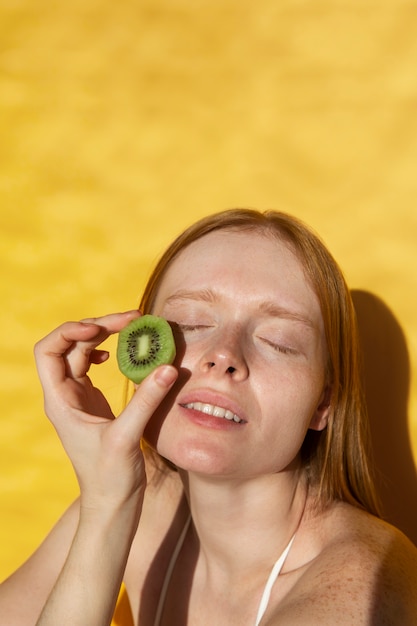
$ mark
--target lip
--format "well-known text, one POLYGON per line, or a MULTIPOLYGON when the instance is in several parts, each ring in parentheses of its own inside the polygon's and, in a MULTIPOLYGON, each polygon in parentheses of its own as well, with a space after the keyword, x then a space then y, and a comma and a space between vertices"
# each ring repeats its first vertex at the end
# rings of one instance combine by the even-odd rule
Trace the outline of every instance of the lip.
POLYGON ((178 399, 178 403, 181 407, 192 420, 207 426, 224 427, 230 427, 243 426, 248 422, 247 417, 241 406, 232 399, 227 396, 211 390, 203 389, 196 389, 185 394, 178 399), (184 405, 186 405, 198 402, 204 404, 208 404, 220 407, 238 416, 242 421, 237 423, 233 420, 228 420, 223 417, 218 417, 188 408, 184 405))

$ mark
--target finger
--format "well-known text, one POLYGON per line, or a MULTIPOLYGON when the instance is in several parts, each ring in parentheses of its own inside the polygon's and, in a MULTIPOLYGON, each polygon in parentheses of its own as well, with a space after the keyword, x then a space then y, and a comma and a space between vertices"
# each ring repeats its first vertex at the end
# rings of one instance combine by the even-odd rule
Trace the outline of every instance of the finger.
POLYGON ((50 333, 36 344, 34 349, 37 367, 40 379, 43 385, 47 383, 56 384, 63 381, 66 376, 66 365, 64 357, 73 347, 78 342, 85 342, 93 339, 100 333, 100 329, 97 325, 80 322, 67 322, 50 333))
POLYGON ((35 345, 35 356, 40 379, 42 384, 49 382, 54 384, 64 380, 66 376, 81 377, 87 372, 91 362, 98 362, 90 356, 94 349, 111 334, 119 331, 133 319, 139 315, 139 311, 128 311, 128 312, 108 315, 98 318, 92 318, 78 322, 66 322, 46 336, 35 345))
POLYGON ((74 344, 65 356, 67 375, 75 379, 84 377, 87 373, 91 364, 101 364, 105 359, 100 358, 104 351, 96 351, 96 347, 111 335, 118 332, 140 314, 136 310, 123 313, 112 314, 97 318, 90 318, 82 321, 84 323, 91 324, 95 324, 100 328, 100 332, 90 340, 86 341, 80 341, 74 344))
POLYGON ((119 429, 129 440, 137 442, 141 439, 146 425, 160 404, 175 382, 178 376, 178 371, 172 365, 161 365, 152 372, 139 386, 127 406, 116 421, 119 429))
POLYGON ((105 350, 96 350, 96 349, 91 351, 90 358, 90 363, 93 364, 100 364, 108 360, 109 356, 109 352, 105 350))
POLYGON ((141 314, 137 309, 120 313, 107 314, 106 316, 86 318, 80 321, 86 323, 90 323, 95 324, 107 330, 109 334, 119 332, 123 328, 131 321, 135 318, 140 316, 141 314))

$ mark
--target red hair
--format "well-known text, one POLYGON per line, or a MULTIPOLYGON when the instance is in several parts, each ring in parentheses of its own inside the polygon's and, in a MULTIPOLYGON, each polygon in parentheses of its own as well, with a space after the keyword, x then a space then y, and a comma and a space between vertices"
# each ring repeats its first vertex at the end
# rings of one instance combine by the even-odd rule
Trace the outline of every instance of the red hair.
POLYGON ((242 230, 258 232, 288 243, 302 264, 306 275, 319 299, 328 348, 328 377, 331 388, 331 409, 327 427, 321 432, 309 430, 301 452, 304 464, 310 483, 316 487, 318 494, 318 504, 325 506, 335 500, 342 500, 361 507, 374 514, 379 514, 377 501, 371 476, 368 447, 368 421, 361 380, 358 335, 355 312, 350 293, 341 270, 331 254, 316 233, 300 220, 285 213, 274 211, 261 212, 251 209, 231 209, 204 218, 192 225, 176 238, 161 257, 150 277, 142 297, 140 308, 143 313, 151 312, 156 295, 167 268, 183 249, 210 232, 221 230, 237 231, 242 230))

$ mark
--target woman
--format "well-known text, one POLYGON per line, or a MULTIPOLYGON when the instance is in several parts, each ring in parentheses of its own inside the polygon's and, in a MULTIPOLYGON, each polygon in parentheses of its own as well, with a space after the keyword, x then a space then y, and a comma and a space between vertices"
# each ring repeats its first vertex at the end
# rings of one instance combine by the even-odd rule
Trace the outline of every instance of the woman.
POLYGON ((355 319, 350 295, 338 266, 316 235, 296 219, 281 213, 232 210, 203 219, 180 236, 162 257, 146 288, 140 310, 168 318, 176 334, 177 356, 174 366, 160 366, 137 388, 129 404, 116 421, 101 391, 94 389, 86 375, 91 364, 103 363, 109 356, 97 346, 140 313, 136 311, 62 325, 37 344, 35 353, 47 411, 73 464, 80 484, 80 498, 64 515, 36 553, 1 587, 0 622, 7 625, 102 626, 110 623, 121 582, 125 582, 135 622, 138 626, 329 624, 417 624, 417 552, 409 540, 379 518, 367 460, 365 412, 360 387, 355 319))

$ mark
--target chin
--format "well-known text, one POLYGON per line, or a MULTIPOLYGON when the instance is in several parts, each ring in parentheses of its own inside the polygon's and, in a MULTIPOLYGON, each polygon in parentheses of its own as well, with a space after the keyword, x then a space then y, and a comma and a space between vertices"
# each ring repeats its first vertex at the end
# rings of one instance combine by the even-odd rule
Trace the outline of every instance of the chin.
POLYGON ((221 477, 230 476, 233 472, 231 466, 231 459, 226 459, 215 450, 187 445, 183 443, 175 447, 171 444, 170 446, 156 445, 156 452, 166 461, 168 465, 173 466, 177 469, 186 472, 215 477, 221 477))
POLYGON ((233 448, 225 442, 203 433, 196 433, 186 432, 175 424, 170 424, 167 419, 159 427, 155 428, 155 422, 149 422, 145 432, 145 441, 159 456, 166 460, 167 464, 186 472, 215 477, 228 477, 245 474, 246 460, 238 457, 233 452, 233 448))

